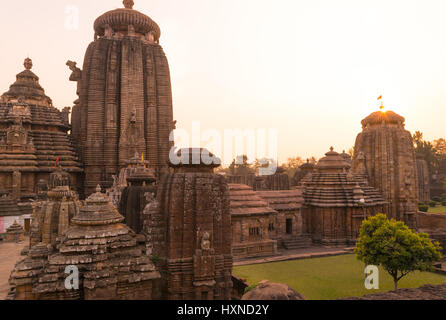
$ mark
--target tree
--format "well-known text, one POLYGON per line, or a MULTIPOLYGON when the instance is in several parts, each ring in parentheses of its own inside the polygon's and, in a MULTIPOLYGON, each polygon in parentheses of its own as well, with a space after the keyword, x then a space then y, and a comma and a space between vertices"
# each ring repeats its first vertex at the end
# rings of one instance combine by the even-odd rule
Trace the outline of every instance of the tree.
POLYGON ((431 271, 433 268, 433 263, 441 259, 440 246, 438 242, 432 242, 426 233, 417 233, 413 231, 401 221, 390 220, 390 222, 384 214, 380 214, 363 221, 360 231, 360 235, 356 245, 355 252, 358 260, 362 261, 367 265, 373 265, 380 266, 390 274, 394 281, 394 287, 396 291, 398 281, 408 274, 414 271, 431 271))
POLYGON ((255 171, 249 163, 248 161, 248 157, 245 155, 241 155, 243 156, 237 156, 233 161, 229 167, 229 170, 230 174, 235 175, 239 175, 244 176, 246 175, 255 173, 255 171))
POLYGON ((282 164, 282 168, 283 167, 290 178, 294 177, 294 176, 298 170, 299 172, 299 167, 305 163, 302 159, 302 158, 298 156, 293 158, 288 158, 288 160, 286 163, 282 164))

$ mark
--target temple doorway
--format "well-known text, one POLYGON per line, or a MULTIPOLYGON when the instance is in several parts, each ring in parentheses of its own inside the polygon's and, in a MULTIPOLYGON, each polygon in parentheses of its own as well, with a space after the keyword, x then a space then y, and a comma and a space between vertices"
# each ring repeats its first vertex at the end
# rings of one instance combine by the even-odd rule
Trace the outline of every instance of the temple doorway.
POLYGON ((288 234, 292 234, 292 219, 286 219, 286 233, 288 234))

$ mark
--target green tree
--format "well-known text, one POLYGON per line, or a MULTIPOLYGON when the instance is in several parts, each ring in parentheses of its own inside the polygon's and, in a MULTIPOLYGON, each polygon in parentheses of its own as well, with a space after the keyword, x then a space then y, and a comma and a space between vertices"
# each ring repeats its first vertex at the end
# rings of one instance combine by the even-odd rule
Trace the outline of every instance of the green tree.
POLYGON ((395 290, 397 290, 397 285, 398 281, 408 274, 414 271, 429 271, 433 269, 433 263, 441 259, 440 246, 438 242, 432 242, 426 233, 417 233, 413 231, 401 221, 390 220, 390 222, 384 214, 380 214, 363 221, 360 231, 360 235, 356 245, 355 252, 358 260, 362 261, 367 265, 373 265, 380 266, 390 274, 394 281, 395 290))

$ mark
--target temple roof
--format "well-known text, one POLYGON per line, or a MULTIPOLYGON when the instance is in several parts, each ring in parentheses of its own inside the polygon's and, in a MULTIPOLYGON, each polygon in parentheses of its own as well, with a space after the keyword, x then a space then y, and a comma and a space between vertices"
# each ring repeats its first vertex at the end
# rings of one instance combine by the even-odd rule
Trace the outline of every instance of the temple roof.
POLYGON ((399 124, 404 125, 405 119, 405 118, 399 115, 392 111, 376 111, 378 112, 374 112, 364 119, 363 119, 361 123, 363 127, 364 127, 383 124, 383 123, 388 124, 399 124))
POLYGON ((110 202, 106 194, 101 193, 101 188, 102 187, 98 186, 95 193, 88 198, 87 199, 77 215, 72 219, 72 223, 76 225, 85 225, 90 226, 109 225, 114 224, 122 222, 124 218, 110 202))
POLYGON ((33 65, 31 59, 26 58, 24 64, 25 70, 20 73, 16 75, 16 81, 11 85, 9 90, 1 96, 1 102, 13 102, 22 101, 29 103, 33 103, 40 106, 52 106, 52 100, 46 95, 44 90, 39 83, 39 77, 32 72, 31 69, 33 65))
POLYGON ((290 211, 297 210, 301 208, 304 201, 301 188, 297 189, 290 190, 270 191, 257 191, 256 194, 262 198, 267 201, 268 205, 273 209, 277 211, 290 211))
POLYGON ((116 9, 105 13, 96 19, 94 25, 94 29, 97 35, 102 36, 105 34, 105 29, 109 26, 115 31, 128 31, 129 24, 133 26, 136 33, 145 34, 152 32, 154 36, 155 41, 158 41, 161 35, 161 31, 159 27, 151 18, 144 14, 133 9, 133 0, 125 0, 123 1, 125 8, 116 9))
POLYGON ((278 214, 275 210, 271 208, 265 200, 259 197, 259 195, 254 192, 252 188, 246 185, 238 184, 229 184, 231 215, 243 216, 258 215, 265 215, 278 214))
POLYGON ((24 214, 20 209, 18 205, 16 200, 7 195, 3 195, 5 196, 0 197, 0 216, 20 216, 24 214))
POLYGON ((326 157, 321 158, 317 164, 316 166, 316 170, 323 171, 342 172, 346 170, 350 169, 351 165, 350 163, 346 161, 344 157, 338 153, 334 151, 333 147, 331 147, 329 152, 325 153, 326 157))

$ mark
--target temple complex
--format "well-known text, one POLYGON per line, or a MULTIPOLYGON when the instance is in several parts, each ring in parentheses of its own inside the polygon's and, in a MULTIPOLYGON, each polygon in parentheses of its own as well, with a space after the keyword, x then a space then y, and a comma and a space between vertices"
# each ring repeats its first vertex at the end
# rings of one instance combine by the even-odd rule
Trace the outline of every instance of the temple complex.
POLYGON ((271 238, 275 235, 274 224, 277 219, 278 212, 268 206, 268 203, 254 192, 252 188, 246 185, 230 184, 229 187, 231 215, 232 221, 232 251, 235 258, 249 258, 263 256, 268 256, 277 254, 277 241, 271 238))
POLYGON ((97 192, 89 197, 78 213, 72 220, 72 224, 58 240, 54 251, 51 246, 41 243, 31 248, 27 257, 19 262, 15 267, 11 275, 10 282, 12 289, 8 299, 27 300, 77 300, 81 299, 90 300, 121 300, 158 299, 159 294, 157 282, 160 276, 140 245, 134 232, 122 223, 123 218, 109 201, 106 195, 101 193, 98 186, 97 192), (79 273, 79 287, 67 290, 65 280, 67 276, 66 267, 77 266, 79 273))
POLYGON ((27 58, 24 64, 25 70, 17 75, 17 81, 11 85, 10 89, 0 97, 0 189, 6 190, 15 200, 34 198, 37 192, 37 184, 41 179, 48 181, 50 173, 54 170, 56 161, 62 164, 70 175, 71 185, 76 189, 81 186, 82 165, 78 162, 78 158, 70 137, 67 133, 71 128, 68 119, 68 109, 61 112, 53 106, 50 98, 46 96, 44 91, 39 82, 39 78, 31 70, 33 65, 31 59, 27 58))
MULTIPOLYGON (((162 277, 162 285, 163 299, 184 300, 225 300, 231 298, 232 285, 231 220, 229 194, 228 186, 223 176, 214 173, 214 168, 219 167, 219 160, 207 165, 200 157, 204 149, 181 149, 178 154, 182 157, 177 164, 169 163, 175 172, 163 176, 160 182, 156 202, 151 204, 145 215, 149 221, 145 222, 147 241, 152 247, 148 252, 149 256, 157 261, 156 265, 162 277), (197 155, 200 161, 192 161, 197 155)), ((210 154, 211 159, 217 160, 214 155, 210 154)))
POLYGON ((253 174, 241 175, 226 175, 226 178, 229 184, 242 184, 250 186, 254 191, 282 190, 290 190, 290 180, 284 169, 282 167, 278 167, 275 173, 271 175, 257 175, 253 174))
POLYGON ((369 183, 381 192, 388 203, 385 213, 391 218, 403 221, 412 228, 416 228, 416 215, 418 208, 418 195, 417 162, 411 133, 405 129, 405 118, 391 111, 379 111, 371 114, 362 121, 363 130, 357 137, 354 150, 353 171, 358 172, 364 169, 364 165, 360 162, 365 159, 365 169, 369 183))
POLYGON ((72 72, 70 80, 77 82, 79 98, 75 103, 72 113, 72 136, 84 166, 85 172, 84 186, 86 194, 93 193, 96 185, 100 184, 105 188, 110 188, 113 183, 113 178, 126 163, 137 152, 148 159, 157 177, 168 168, 167 163, 171 146, 169 135, 175 126, 173 118, 170 73, 167 59, 159 42, 161 34, 159 26, 150 18, 144 14, 133 9, 133 0, 124 0, 124 8, 109 11, 97 18, 94 24, 94 40, 87 49, 82 70, 72 61, 66 62, 72 72))
POLYGON ((303 195, 305 200, 303 210, 303 218, 304 232, 312 235, 313 243, 321 243, 325 245, 343 245, 355 243, 363 220, 378 213, 382 212, 386 203, 379 191, 368 185, 367 181, 360 175, 355 175, 350 172, 350 164, 339 154, 331 148, 324 158, 320 159, 309 181, 305 181, 303 195))

